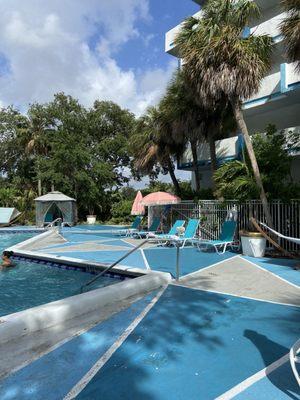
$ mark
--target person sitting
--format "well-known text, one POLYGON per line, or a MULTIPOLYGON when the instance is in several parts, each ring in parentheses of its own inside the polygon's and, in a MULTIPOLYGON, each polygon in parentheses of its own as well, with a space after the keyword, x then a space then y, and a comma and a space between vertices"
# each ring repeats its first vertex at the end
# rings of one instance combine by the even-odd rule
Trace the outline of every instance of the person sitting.
POLYGON ((4 251, 2 255, 2 261, 1 265, 2 269, 5 268, 7 268, 15 266, 16 265, 12 262, 11 257, 13 256, 13 252, 11 251, 4 251))

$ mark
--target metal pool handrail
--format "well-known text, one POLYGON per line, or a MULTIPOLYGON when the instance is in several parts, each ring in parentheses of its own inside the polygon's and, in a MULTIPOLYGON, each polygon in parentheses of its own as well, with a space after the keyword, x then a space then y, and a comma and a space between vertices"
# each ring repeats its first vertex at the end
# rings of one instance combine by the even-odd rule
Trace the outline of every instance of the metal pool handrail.
POLYGON ((60 226, 63 222, 62 218, 58 218, 56 219, 47 225, 46 224, 46 229, 54 226, 56 222, 61 222, 60 226))
POLYGON ((300 386, 300 378, 296 365, 296 363, 300 363, 300 358, 298 355, 300 352, 300 338, 292 347, 290 351, 290 362, 292 370, 294 374, 296 380, 299 386, 300 386))
POLYGON ((82 285, 80 289, 80 293, 83 293, 84 288, 88 286, 94 282, 118 264, 129 256, 133 253, 139 249, 144 245, 149 242, 149 239, 146 239, 137 246, 135 247, 120 258, 112 264, 106 268, 98 274, 92 279, 83 285, 82 285))

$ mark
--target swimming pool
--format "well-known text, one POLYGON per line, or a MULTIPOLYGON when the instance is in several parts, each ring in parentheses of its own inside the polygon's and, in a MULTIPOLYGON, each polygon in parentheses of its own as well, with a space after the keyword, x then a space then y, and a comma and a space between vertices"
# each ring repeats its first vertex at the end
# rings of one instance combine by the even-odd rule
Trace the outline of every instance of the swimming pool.
POLYGON ((15 245, 32 237, 36 235, 37 233, 28 232, 30 233, 21 232, 19 233, 12 232, 14 233, 2 232, 0 234, 0 252, 2 255, 3 250, 10 247, 15 245))
MULTIPOLYGON (((77 270, 67 270, 50 265, 37 263, 30 261, 16 261, 16 267, 0 272, 0 316, 2 316, 36 306, 75 295, 79 294, 81 286, 91 280, 93 276, 89 273, 77 270)), ((109 276, 104 276, 97 281, 92 285, 91 290, 120 282, 120 280, 109 276)))
MULTIPOLYGON (((24 259, 21 260, 15 259, 16 267, 0 271, 0 316, 2 316, 29 308, 65 298, 74 295, 79 294, 81 286, 92 279, 92 274, 87 272, 70 267, 64 267, 70 269, 63 269, 61 266, 50 263, 40 263, 24 259)), ((24 233, 0 234, 0 251, 32 237, 35 234, 24 233)), ((120 282, 120 280, 111 276, 104 276, 97 281, 91 286, 91 290, 120 282)))

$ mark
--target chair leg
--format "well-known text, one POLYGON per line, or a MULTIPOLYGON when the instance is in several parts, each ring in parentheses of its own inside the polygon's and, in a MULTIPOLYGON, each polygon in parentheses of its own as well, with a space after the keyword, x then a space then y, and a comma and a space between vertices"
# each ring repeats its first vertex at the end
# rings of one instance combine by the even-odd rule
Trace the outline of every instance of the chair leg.
POLYGON ((217 254, 220 254, 218 249, 217 245, 213 245, 214 248, 217 254))
POLYGON ((224 254, 227 248, 228 243, 227 242, 224 246, 222 254, 224 254))

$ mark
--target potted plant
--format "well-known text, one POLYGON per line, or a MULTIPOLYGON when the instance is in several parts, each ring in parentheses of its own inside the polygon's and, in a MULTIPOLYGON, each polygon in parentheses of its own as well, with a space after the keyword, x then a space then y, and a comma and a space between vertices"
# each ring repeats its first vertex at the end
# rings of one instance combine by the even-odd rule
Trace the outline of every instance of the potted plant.
POLYGON ((89 205, 88 209, 89 213, 86 217, 88 225, 89 224, 95 224, 96 222, 97 217, 94 213, 95 209, 94 211, 94 207, 93 205, 89 205))

